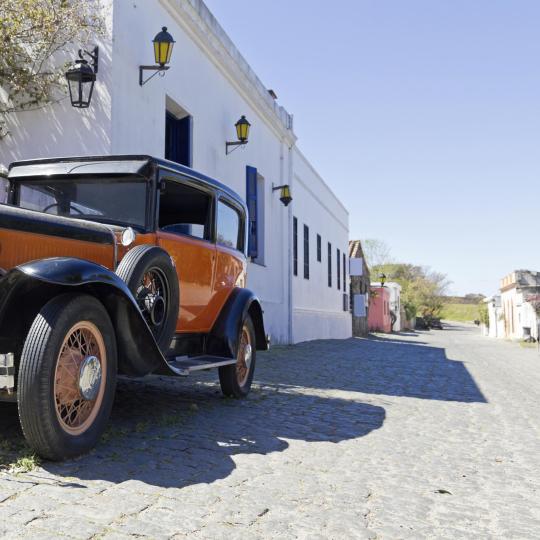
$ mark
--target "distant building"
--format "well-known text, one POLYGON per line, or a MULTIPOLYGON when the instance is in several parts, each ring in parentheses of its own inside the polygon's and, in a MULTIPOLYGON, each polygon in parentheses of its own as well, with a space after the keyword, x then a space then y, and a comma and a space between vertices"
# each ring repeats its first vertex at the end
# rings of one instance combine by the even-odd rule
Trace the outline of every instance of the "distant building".
POLYGON ((349 286, 352 317, 352 330, 353 336, 364 336, 369 332, 368 321, 370 278, 370 273, 365 258, 360 240, 353 240, 349 242, 349 272, 350 282, 349 286))
POLYGON ((534 308, 528 300, 532 296, 540 294, 540 272, 525 270, 517 270, 502 278, 500 285, 500 291, 501 307, 504 319, 504 337, 511 339, 523 339, 531 336, 538 340, 538 318, 534 308))
POLYGON ((392 329, 392 318, 390 310, 390 298, 391 294, 389 288, 385 286, 383 287, 379 284, 372 284, 371 287, 370 302, 368 316, 368 326, 370 331, 390 333, 392 329))
POLYGON ((482 325, 482 329, 485 336, 496 338, 505 338, 505 322, 504 315, 501 303, 501 295, 495 295, 485 298, 483 301, 486 305, 488 313, 489 326, 482 325))

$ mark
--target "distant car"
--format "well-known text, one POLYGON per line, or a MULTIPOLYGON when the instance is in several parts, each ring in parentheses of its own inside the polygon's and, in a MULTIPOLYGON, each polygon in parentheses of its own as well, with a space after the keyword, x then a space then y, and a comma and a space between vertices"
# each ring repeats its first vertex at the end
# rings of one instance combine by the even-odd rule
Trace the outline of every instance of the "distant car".
POLYGON ((415 326, 416 329, 429 330, 429 325, 426 319, 422 317, 416 317, 416 321, 415 326))
POLYGON ((443 328, 440 318, 430 318, 429 322, 429 326, 432 328, 434 328, 442 330, 443 328))

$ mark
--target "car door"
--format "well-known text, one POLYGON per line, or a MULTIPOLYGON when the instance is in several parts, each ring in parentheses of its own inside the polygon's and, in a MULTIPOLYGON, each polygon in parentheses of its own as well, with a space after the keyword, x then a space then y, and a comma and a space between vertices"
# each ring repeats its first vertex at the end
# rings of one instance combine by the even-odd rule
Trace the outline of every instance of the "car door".
POLYGON ((217 200, 216 219, 216 267, 212 303, 218 315, 233 289, 237 286, 244 287, 247 260, 244 252, 245 244, 245 215, 243 209, 232 199, 220 194, 217 200))
POLYGON ((214 277, 216 262, 216 247, 214 241, 214 229, 213 218, 215 201, 214 194, 211 190, 192 182, 187 177, 167 175, 162 178, 159 196, 157 241, 159 245, 169 253, 174 262, 179 279, 180 307, 177 328, 177 333, 193 333, 208 332, 214 320, 213 311, 210 306, 214 287, 214 277))

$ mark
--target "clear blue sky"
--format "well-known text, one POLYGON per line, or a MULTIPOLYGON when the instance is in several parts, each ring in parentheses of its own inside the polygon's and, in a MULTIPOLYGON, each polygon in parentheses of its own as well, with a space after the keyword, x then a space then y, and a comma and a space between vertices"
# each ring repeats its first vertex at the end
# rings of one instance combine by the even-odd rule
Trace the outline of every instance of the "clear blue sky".
POLYGON ((449 276, 456 294, 473 292, 494 293, 502 276, 516 268, 540 269, 540 0, 333 0, 206 0, 207 4, 266 86, 275 90, 282 105, 293 114, 300 147, 350 211, 351 238, 377 238, 387 242, 396 260, 427 265, 449 276))

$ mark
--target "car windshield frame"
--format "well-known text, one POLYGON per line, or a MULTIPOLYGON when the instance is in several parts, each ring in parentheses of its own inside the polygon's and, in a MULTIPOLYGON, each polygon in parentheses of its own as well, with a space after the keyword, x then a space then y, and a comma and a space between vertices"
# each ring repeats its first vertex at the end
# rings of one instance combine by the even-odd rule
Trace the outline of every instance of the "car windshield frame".
MULTIPOLYGON (((9 199, 9 204, 25 209, 53 216, 65 217, 71 219, 77 219, 101 223, 113 226, 126 227, 131 227, 140 232, 148 232, 152 223, 153 183, 149 178, 141 175, 131 174, 114 175, 114 174, 101 175, 85 175, 53 176, 49 177, 41 176, 32 176, 21 178, 11 179, 12 187, 9 199), (137 222, 124 220, 116 220, 112 217, 104 215, 81 214, 75 213, 69 215, 49 213, 39 209, 29 208, 20 205, 20 194, 22 186, 41 185, 60 183, 64 183, 68 184, 89 183, 94 183, 98 185, 109 184, 130 183, 145 184, 144 222, 137 220, 137 222)), ((83 206, 82 203, 74 203, 83 206)))

